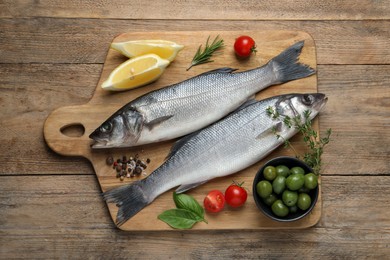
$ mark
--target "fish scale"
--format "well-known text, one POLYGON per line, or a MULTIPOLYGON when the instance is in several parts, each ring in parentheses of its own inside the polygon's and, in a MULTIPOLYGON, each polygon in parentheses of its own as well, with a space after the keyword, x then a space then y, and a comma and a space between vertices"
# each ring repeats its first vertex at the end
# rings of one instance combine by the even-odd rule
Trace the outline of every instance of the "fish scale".
POLYGON ((306 65, 297 62, 303 46, 303 42, 297 42, 264 65, 247 71, 237 72, 230 68, 222 68, 204 73, 183 81, 148 93, 128 103, 107 119, 104 123, 89 135, 95 141, 91 148, 103 148, 130 147, 172 139, 186 135, 205 127, 222 118, 236 109, 258 92, 270 86, 309 76, 315 73, 313 69, 306 65))
POLYGON ((298 114, 303 116, 305 111, 310 111, 310 119, 314 118, 326 103, 327 99, 324 94, 318 93, 314 94, 293 94, 277 96, 261 101, 250 101, 244 106, 217 122, 201 130, 183 138, 176 143, 166 161, 146 178, 105 192, 103 196, 106 201, 116 203, 119 207, 116 224, 121 225, 149 204, 153 202, 155 198, 171 189, 179 186, 178 193, 194 188, 213 178, 226 176, 246 168, 262 159, 297 132, 296 128, 286 126, 283 122, 283 117, 287 116, 292 118, 298 114), (274 119, 269 116, 266 110, 270 107, 280 114, 280 118, 274 119), (282 138, 276 138, 274 131, 278 133, 282 138))
POLYGON ((251 105, 229 116, 223 120, 197 133, 180 148, 180 154, 176 153, 167 160, 167 165, 172 161, 174 165, 171 171, 177 178, 174 182, 167 180, 160 180, 159 183, 171 183, 169 189, 185 183, 199 183, 198 179, 210 179, 226 175, 226 172, 236 172, 245 168, 249 164, 258 161, 258 156, 264 156, 266 152, 273 151, 271 145, 276 146, 280 145, 283 141, 277 139, 270 130, 267 137, 258 142, 255 137, 268 130, 273 123, 272 119, 266 114, 266 108, 273 105, 276 101, 271 99, 251 105), (185 158, 177 161, 177 157, 185 158))

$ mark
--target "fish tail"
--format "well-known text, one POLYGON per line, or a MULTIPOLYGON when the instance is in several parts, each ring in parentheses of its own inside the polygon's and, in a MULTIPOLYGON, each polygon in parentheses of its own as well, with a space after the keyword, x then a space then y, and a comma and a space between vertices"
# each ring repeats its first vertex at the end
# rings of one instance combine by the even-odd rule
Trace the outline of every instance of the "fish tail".
POLYGON ((109 190, 103 193, 103 199, 108 202, 115 203, 119 209, 116 218, 116 223, 119 227, 132 217, 149 204, 152 202, 148 200, 147 192, 145 189, 145 183, 144 179, 139 181, 136 181, 130 184, 109 190))
POLYGON ((269 64, 271 65, 274 72, 276 76, 276 80, 278 84, 297 79, 303 78, 311 75, 315 73, 314 69, 307 65, 297 62, 300 54, 304 45, 304 41, 300 41, 291 46, 287 49, 271 60, 269 64))

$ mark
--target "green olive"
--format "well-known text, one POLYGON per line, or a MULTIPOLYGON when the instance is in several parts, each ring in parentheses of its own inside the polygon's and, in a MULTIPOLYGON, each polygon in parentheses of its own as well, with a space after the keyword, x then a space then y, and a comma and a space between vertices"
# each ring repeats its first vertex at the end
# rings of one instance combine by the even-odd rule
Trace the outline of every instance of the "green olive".
POLYGON ((298 209, 297 205, 293 205, 295 206, 290 206, 289 208, 289 212, 291 213, 295 213, 299 210, 298 209))
POLYGON ((295 205, 297 203, 298 197, 298 193, 294 191, 286 190, 284 190, 282 196, 282 200, 285 205, 290 207, 295 205))
POLYGON ((261 180, 263 181, 258 182, 256 186, 256 190, 258 195, 262 198, 265 198, 272 194, 272 186, 270 182, 266 180, 261 180))
POLYGON ((310 189, 309 189, 304 186, 302 187, 297 191, 300 193, 309 193, 310 191, 310 189))
POLYGON ((276 168, 273 166, 268 166, 264 168, 263 173, 265 179, 271 181, 273 181, 276 177, 277 176, 276 172, 276 168))
POLYGON ((277 176, 272 183, 272 186, 273 190, 276 194, 280 194, 285 190, 286 184, 286 178, 283 176, 277 176))
POLYGON ((273 193, 271 193, 268 197, 264 198, 263 199, 264 203, 269 206, 270 206, 277 200, 277 196, 273 193))
POLYGON ((305 175, 299 174, 291 174, 286 180, 286 184, 287 188, 293 191, 294 191, 298 190, 303 187, 305 181, 304 176, 305 175))
POLYGON ((287 166, 283 165, 279 165, 277 166, 276 167, 276 172, 277 176, 281 176, 288 177, 286 176, 290 175, 290 170, 287 166))
POLYGON ((311 199, 309 195, 305 193, 300 193, 298 196, 297 206, 302 210, 306 210, 310 207, 311 203, 311 199))
POLYGON ((272 205, 271 207, 272 211, 276 216, 280 217, 284 217, 288 215, 289 211, 289 210, 286 205, 285 206, 281 200, 276 200, 272 205))
POLYGON ((296 166, 294 168, 293 166, 290 170, 290 173, 293 174, 303 174, 304 176, 305 172, 304 169, 302 167, 296 166))
POLYGON ((313 173, 309 173, 304 176, 304 187, 308 189, 315 189, 317 187, 318 183, 318 177, 313 173))

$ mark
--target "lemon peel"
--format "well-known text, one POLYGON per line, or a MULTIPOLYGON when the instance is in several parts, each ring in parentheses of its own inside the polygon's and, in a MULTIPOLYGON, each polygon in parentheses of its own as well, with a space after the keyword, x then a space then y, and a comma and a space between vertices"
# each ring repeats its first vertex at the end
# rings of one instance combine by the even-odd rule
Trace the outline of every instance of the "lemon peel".
POLYGON ((111 48, 121 53, 127 57, 131 58, 150 53, 155 54, 159 56, 164 59, 166 59, 172 62, 180 51, 184 48, 184 46, 171 41, 161 40, 133 40, 135 41, 117 42, 111 43, 111 48))
POLYGON ((169 65, 170 61, 162 58, 155 54, 145 54, 128 60, 124 62, 114 69, 110 74, 107 80, 102 83, 101 87, 106 90, 117 91, 122 91, 131 89, 143 86, 152 82, 158 79, 162 74, 167 66, 169 65))

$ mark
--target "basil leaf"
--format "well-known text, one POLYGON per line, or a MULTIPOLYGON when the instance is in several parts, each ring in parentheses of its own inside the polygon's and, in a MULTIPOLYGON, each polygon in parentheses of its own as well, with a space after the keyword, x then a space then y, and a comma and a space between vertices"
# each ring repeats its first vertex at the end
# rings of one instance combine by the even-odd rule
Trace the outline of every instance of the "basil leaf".
POLYGON ((207 222, 204 218, 204 210, 203 208, 192 196, 184 194, 178 194, 174 191, 173 196, 173 197, 175 204, 178 209, 185 209, 194 213, 198 216, 199 221, 203 221, 207 222))
POLYGON ((173 228, 180 229, 188 229, 192 228, 193 225, 199 221, 199 217, 194 213, 185 209, 172 209, 165 211, 158 216, 158 218, 166 223, 173 228))

